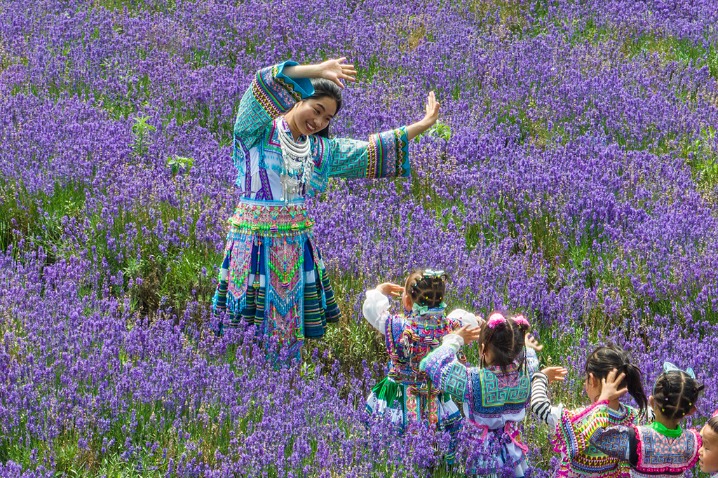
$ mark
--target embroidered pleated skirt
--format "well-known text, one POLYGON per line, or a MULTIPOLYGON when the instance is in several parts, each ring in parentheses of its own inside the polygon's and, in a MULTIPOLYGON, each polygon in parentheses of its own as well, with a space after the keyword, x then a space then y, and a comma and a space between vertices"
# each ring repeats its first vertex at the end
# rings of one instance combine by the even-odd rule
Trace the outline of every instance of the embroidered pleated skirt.
POLYGON ((289 347, 290 356, 298 356, 305 337, 318 338, 323 336, 328 322, 339 321, 340 313, 334 297, 319 250, 312 240, 313 221, 309 218, 303 202, 263 201, 241 200, 231 218, 218 285, 213 301, 213 313, 220 318, 218 333, 222 333, 225 328, 243 325, 254 325, 260 337, 276 336, 283 345, 289 347))
POLYGON ((408 383, 398 382, 390 377, 386 377, 374 386, 366 402, 365 409, 369 414, 388 417, 392 424, 402 431, 412 422, 422 421, 436 427, 440 431, 449 433, 451 437, 448 450, 444 457, 445 461, 449 464, 454 464, 455 456, 457 435, 462 426, 462 415, 454 401, 446 394, 437 389, 428 390, 428 383, 408 383))

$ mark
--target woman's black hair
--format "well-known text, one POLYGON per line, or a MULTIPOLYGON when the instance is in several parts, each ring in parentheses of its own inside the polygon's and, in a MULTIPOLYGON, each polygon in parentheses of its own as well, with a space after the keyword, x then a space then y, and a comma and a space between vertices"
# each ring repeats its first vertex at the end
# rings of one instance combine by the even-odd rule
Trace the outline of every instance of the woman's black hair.
POLYGON ((585 368, 586 375, 592 374, 599 381, 607 377, 610 372, 614 369, 625 374, 625 378, 619 386, 621 388, 627 387, 629 393, 634 399, 639 407, 641 414, 644 414, 648 405, 648 400, 643 388, 640 369, 633 363, 630 354, 621 348, 615 345, 609 345, 596 348, 587 360, 585 368))
MULTIPOLYGON (((498 365, 504 373, 509 365, 515 362, 523 351, 525 346, 525 336, 530 327, 525 323, 520 324, 514 321, 513 318, 508 317, 505 321, 500 322, 493 327, 489 327, 486 323, 482 328, 479 338, 479 343, 484 345, 486 352, 490 351, 493 358, 491 365, 498 365)), ((491 318, 497 311, 489 315, 491 318)))
POLYGON ((691 410, 694 407, 700 393, 704 389, 704 385, 700 384, 685 372, 677 370, 672 370, 661 374, 658 378, 654 387, 653 394, 654 406, 657 407, 666 418, 674 420, 684 418, 691 410))
MULTIPOLYGON (((342 106, 342 95, 341 90, 338 85, 331 81, 323 78, 312 78, 311 82, 314 89, 314 93, 306 99, 332 98, 336 103, 337 107, 335 114, 339 112, 342 106)), ((329 124, 327 127, 316 133, 316 136, 328 138, 329 136, 329 124)))

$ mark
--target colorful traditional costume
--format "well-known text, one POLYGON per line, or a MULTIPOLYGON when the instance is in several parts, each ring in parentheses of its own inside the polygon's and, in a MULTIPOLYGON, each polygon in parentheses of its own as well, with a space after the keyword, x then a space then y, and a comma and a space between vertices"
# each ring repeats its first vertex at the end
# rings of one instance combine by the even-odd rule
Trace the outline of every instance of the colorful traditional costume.
POLYGON ((298 101, 314 93, 309 79, 292 79, 283 73, 285 67, 297 65, 293 62, 286 62, 259 71, 241 100, 234 129, 233 161, 238 173, 236 184, 240 189, 240 200, 232 217, 213 305, 216 316, 227 315, 220 327, 235 326, 241 323, 257 325, 259 335, 276 335, 291 348, 290 353, 297 356, 305 337, 322 337, 327 323, 337 321, 340 315, 319 251, 313 240, 312 224, 304 203, 305 198, 324 191, 330 177, 373 178, 409 175, 408 142, 405 127, 370 136, 368 141, 311 136, 299 138, 297 145, 310 146, 305 163, 299 168, 291 167, 285 147, 292 135, 282 115, 298 101))
POLYGON ((631 468, 630 475, 634 477, 661 477, 682 476, 698 462, 702 440, 700 435, 696 430, 669 429, 657 422, 644 426, 610 426, 609 414, 611 409, 602 401, 593 414, 593 426, 596 430, 590 438, 591 444, 607 455, 629 463, 631 468))
POLYGON ((474 427, 472 453, 475 458, 467 464, 467 474, 499 476, 508 468, 513 468, 515 477, 523 477, 527 468, 526 454, 528 447, 520 441, 521 428, 520 423, 524 418, 530 397, 530 377, 539 366, 534 349, 529 349, 503 370, 498 366, 468 367, 456 358, 464 339, 451 333, 445 337, 442 344, 423 360, 420 367, 436 386, 464 404, 465 427, 474 427))
MULTIPOLYGON (((545 421, 554 432, 553 443, 555 451, 561 454, 557 477, 626 477, 629 473, 628 466, 612 456, 608 456, 590 444, 590 439, 597 426, 593 414, 600 404, 596 403, 576 411, 566 410, 562 405, 552 406, 548 396, 548 379, 545 374, 538 372, 533 376, 531 404, 532 410, 541 421, 545 421)), ((636 422, 639 416, 638 409, 621 404, 618 410, 607 409, 607 424, 611 426, 617 425, 630 426, 636 422)))
MULTIPOLYGON (((367 321, 385 337, 387 350, 390 358, 388 375, 374 387, 366 402, 366 409, 370 414, 387 415, 401 430, 411 422, 421 421, 436 425, 437 429, 451 433, 454 438, 460 428, 461 414, 455 403, 445 394, 427 380, 427 375, 419 369, 420 362, 428 353, 439 345, 443 337, 454 329, 469 324, 478 325, 476 317, 471 313, 458 309, 446 316, 444 307, 423 310, 417 306, 409 315, 393 315, 389 313, 390 306, 388 298, 377 290, 369 290, 363 306, 363 314, 367 321)), ((446 458, 450 464, 453 460, 455 439, 446 458)))

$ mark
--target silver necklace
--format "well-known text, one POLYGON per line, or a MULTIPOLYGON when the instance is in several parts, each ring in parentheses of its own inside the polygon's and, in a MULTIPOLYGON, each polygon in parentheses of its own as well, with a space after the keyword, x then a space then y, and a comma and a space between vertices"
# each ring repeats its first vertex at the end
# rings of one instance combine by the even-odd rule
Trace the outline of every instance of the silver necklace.
POLYGON ((305 141, 301 143, 294 141, 290 131, 282 131, 280 128, 279 135, 280 145, 282 153, 283 163, 283 171, 280 179, 283 191, 283 197, 285 201, 295 197, 300 194, 304 186, 309 180, 313 172, 314 163, 311 154, 311 146, 309 137, 305 141))

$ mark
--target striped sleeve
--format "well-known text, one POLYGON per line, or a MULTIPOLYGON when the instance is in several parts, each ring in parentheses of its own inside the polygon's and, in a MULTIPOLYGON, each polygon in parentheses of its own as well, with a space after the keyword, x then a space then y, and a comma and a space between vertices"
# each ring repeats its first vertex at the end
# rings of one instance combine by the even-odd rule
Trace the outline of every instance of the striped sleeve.
POLYGON ((548 424, 552 431, 554 430, 560 419, 562 412, 562 406, 552 406, 548 394, 548 379, 546 375, 540 372, 536 372, 533 376, 531 384, 531 409, 535 416, 541 421, 548 424))

